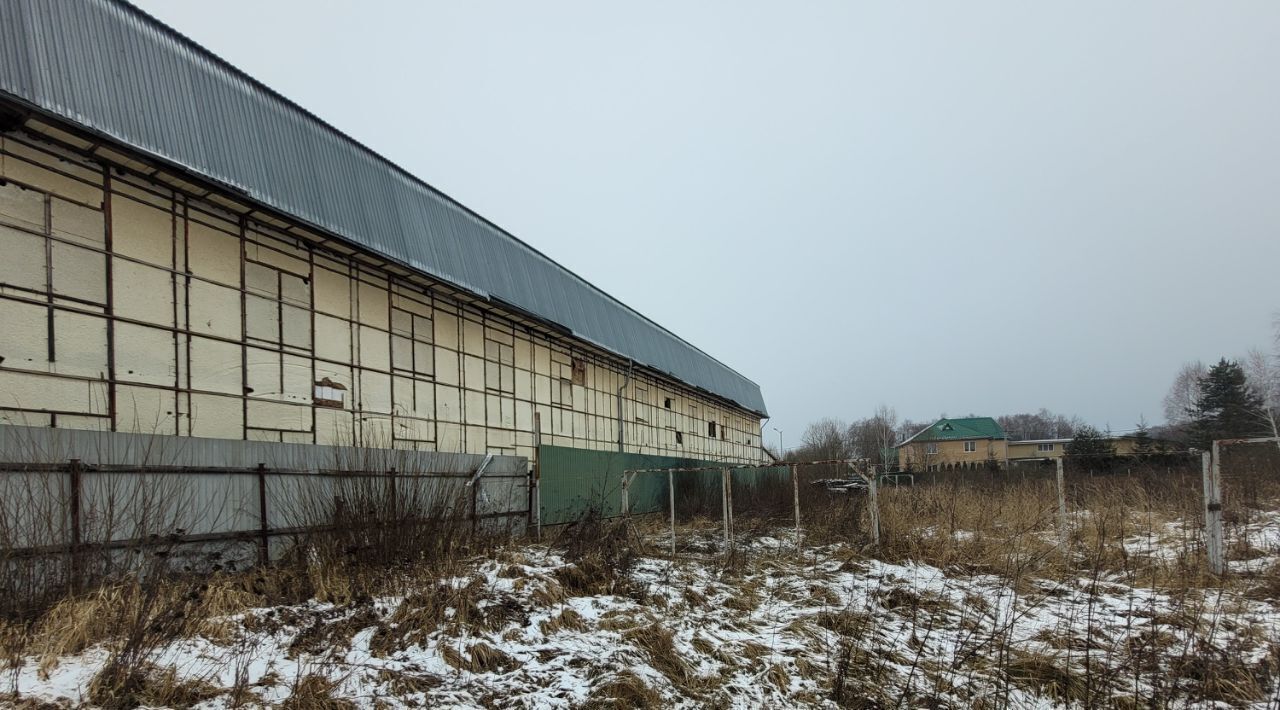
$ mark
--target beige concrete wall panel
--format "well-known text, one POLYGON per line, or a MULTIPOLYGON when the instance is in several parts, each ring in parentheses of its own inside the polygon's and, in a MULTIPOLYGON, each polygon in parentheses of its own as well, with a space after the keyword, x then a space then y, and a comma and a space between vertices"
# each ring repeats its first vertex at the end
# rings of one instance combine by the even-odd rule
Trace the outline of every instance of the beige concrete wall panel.
POLYGON ((501 413, 501 398, 496 395, 485 395, 485 415, 484 424, 491 428, 499 428, 503 427, 501 413))
POLYGON ((142 260, 149 263, 166 267, 172 267, 174 226, 172 214, 168 211, 140 203, 132 199, 118 197, 112 200, 111 210, 112 220, 112 239, 113 249, 116 253, 142 260))
POLYGON ((360 379, 359 398, 359 409, 365 412, 390 414, 392 410, 391 377, 387 374, 365 370, 359 370, 360 379))
POLYGON ((314 435, 309 432, 280 432, 280 439, 283 443, 306 444, 314 443, 314 435))
POLYGON ((41 291, 46 290, 46 239, 6 226, 0 225, 0 253, 4 256, 0 260, 0 283, 41 291))
POLYGON ((433 318, 434 310, 430 304, 425 301, 429 297, 423 294, 400 293, 406 289, 397 286, 397 292, 392 294, 392 305, 399 310, 404 312, 400 314, 400 319, 411 319, 415 314, 429 321, 433 318))
POLYGON ((272 442, 281 442, 281 433, 273 430, 251 429, 245 429, 245 438, 249 441, 272 442))
POLYGON ((201 394, 191 394, 190 420, 191 436, 212 438, 241 439, 244 435, 244 421, 243 403, 240 398, 201 394))
POLYGON ((195 332, 238 340, 241 334, 240 311, 240 296, 238 292, 229 288, 199 281, 190 282, 190 322, 188 327, 195 332))
POLYGON ((430 344, 415 341, 413 345, 414 351, 414 368, 417 374, 431 376, 435 374, 434 353, 434 348, 430 344))
MULTIPOLYGON (((4 334, 0 342, 0 357, 4 358, 3 365, 7 367, 37 370, 47 370, 49 366, 48 359, 48 308, 43 306, 4 299, 0 301, 0 333, 4 334)), ((6 402, 0 406, 16 406, 6 402)))
MULTIPOLYGON (((413 316, 410 312, 397 308, 393 308, 391 314, 391 325, 390 329, 392 333, 408 338, 413 338, 413 316)), ((400 298, 396 295, 394 298, 400 298)))
POLYGON ((282 314, 282 337, 284 345, 304 350, 312 350, 311 325, 311 311, 285 304, 281 306, 282 314))
POLYGON ((434 442, 434 426, 431 421, 417 418, 397 416, 394 420, 394 432, 397 440, 408 440, 420 442, 434 442))
POLYGON ((54 338, 56 362, 52 363, 51 370, 56 373, 105 379, 108 371, 107 360, 107 321, 104 317, 59 310, 54 315, 54 338))
POLYGON ((499 367, 500 373, 499 390, 503 392, 510 393, 514 392, 514 387, 515 371, 513 367, 509 365, 502 365, 499 367))
POLYGON ((482 390, 486 388, 485 379, 485 365, 484 360, 477 356, 467 355, 463 355, 463 384, 467 389, 482 390))
MULTIPOLYGON (((0 425, 28 426, 33 427, 51 427, 53 419, 49 413, 43 412, 34 412, 6 410, 0 412, 0 425)), ((59 419, 67 415, 57 415, 59 419)), ((0 392, 0 397, 5 396, 0 392)))
POLYGON ((532 431, 533 427, 533 408, 532 404, 526 401, 517 400, 514 402, 515 420, 515 428, 522 431, 532 431))
POLYGON ((466 426, 464 434, 465 439, 463 450, 466 453, 473 453, 480 454, 487 453, 487 430, 481 426, 466 426))
POLYGON ((487 445, 489 449, 513 449, 516 445, 515 432, 506 430, 489 429, 487 433, 487 445))
POLYGON ((174 337, 173 332, 118 321, 115 326, 115 373, 118 381, 151 384, 174 387, 176 373, 174 337))
POLYGON ((362 324, 359 328, 359 362, 361 366, 386 370, 391 369, 390 350, 387 332, 362 324))
POLYGON ((315 318, 316 335, 315 340, 315 352, 317 357, 333 361, 351 364, 351 331, 350 324, 346 321, 316 313, 315 318))
POLYGON ((245 290, 250 293, 259 295, 271 300, 278 300, 279 296, 278 271, 273 268, 257 263, 245 261, 244 268, 245 290))
POLYGON ((459 357, 455 352, 436 346, 434 350, 435 361, 434 366, 434 375, 437 382, 458 387, 461 383, 461 374, 459 366, 459 357))
POLYGON ((412 371, 414 366, 414 344, 409 338, 397 335, 392 337, 392 363, 394 368, 398 370, 412 371))
POLYGON ((485 354, 485 348, 484 329, 482 324, 468 318, 464 318, 462 322, 463 344, 464 346, 463 351, 467 354, 482 358, 485 354))
POLYGON ((532 400, 532 386, 533 376, 527 371, 516 369, 513 374, 513 389, 515 397, 522 400, 532 400))
POLYGON ((438 346, 457 351, 459 343, 458 332, 458 319, 454 315, 437 310, 433 322, 434 343, 438 346))
MULTIPOLYGON (((534 387, 534 401, 543 404, 550 404, 552 399, 552 382, 550 378, 545 375, 538 374, 533 377, 534 387)), ((558 391, 558 382, 557 384, 557 393, 558 391)))
POLYGON ((302 278, 288 273, 280 273, 280 299, 286 303, 309 309, 311 305, 311 296, 309 283, 302 278))
POLYGON ((280 326, 278 302, 251 295, 245 295, 245 330, 247 337, 274 343, 280 342, 280 326))
POLYGON ((393 385, 392 389, 393 399, 393 412, 398 415, 413 415, 417 413, 414 398, 414 380, 406 377, 393 377, 393 385))
POLYGON ((350 446, 354 443, 353 427, 354 423, 354 414, 348 411, 331 408, 315 408, 315 437, 316 443, 329 445, 350 446))
POLYGON ((281 402, 250 400, 247 404, 247 425, 251 427, 267 429, 294 431, 311 431, 311 408, 307 406, 302 406, 281 402))
POLYGON ((0 370, 0 406, 34 410, 50 410, 84 414, 107 414, 107 383, 100 381, 88 381, 43 374, 23 373, 0 370))
POLYGON ((46 210, 44 193, 12 183, 0 184, 0 222, 17 226, 43 233, 45 229, 46 210))
POLYGON ((498 319, 494 318, 489 321, 485 328, 485 338, 511 348, 514 344, 514 337, 509 323, 501 327, 494 327, 493 322, 498 319))
POLYGON ((306 250, 295 247, 281 240, 275 240, 251 232, 251 239, 245 243, 246 258, 265 263, 279 270, 286 271, 298 276, 305 276, 311 271, 306 250))
POLYGON ((424 381, 418 381, 414 393, 414 412, 416 416, 430 419, 434 418, 435 406, 435 389, 432 383, 424 381))
POLYGON ((70 429, 96 431, 110 431, 111 427, 111 422, 109 417, 71 415, 63 414, 57 415, 57 427, 61 429, 70 429))
POLYGON ((194 275, 238 288, 240 284, 240 238, 190 220, 187 227, 187 247, 190 263, 190 270, 194 275))
POLYGON ((250 397, 257 399, 267 399, 280 400, 283 396, 281 353, 253 347, 246 347, 245 352, 246 373, 248 386, 251 390, 250 397))
POLYGON ((123 385, 116 386, 117 423, 117 431, 148 434, 173 434, 177 431, 176 418, 176 394, 171 390, 123 385))
POLYGON ((521 338, 516 338, 513 345, 513 363, 516 368, 531 371, 533 364, 533 352, 532 345, 527 339, 521 338))
POLYGON ((173 326, 173 295, 170 272, 115 258, 112 263, 113 275, 114 307, 115 314, 122 317, 168 326, 173 326))
POLYGON ((241 345, 194 336, 190 336, 190 362, 191 388, 240 396, 243 392, 243 386, 241 370, 241 345))
POLYGON ((101 249, 105 247, 105 214, 100 210, 53 197, 50 201, 51 231, 53 235, 74 241, 90 247, 101 249))
POLYGON ((501 380, 500 365, 493 361, 486 361, 484 364, 485 376, 484 385, 485 389, 494 390, 500 390, 501 380))
MULTIPOLYGON (((5 179, 19 182, 53 194, 91 206, 101 206, 103 199, 103 192, 100 186, 100 176, 98 185, 89 184, 83 181, 63 175, 17 157, 9 155, 0 155, 0 172, 5 179)), ((6 142, 6 150, 15 145, 11 142, 6 142)))
POLYGON ((375 415, 363 415, 360 420, 362 443, 364 447, 379 448, 391 448, 394 441, 394 426, 392 418, 388 415, 375 415))
POLYGON ((350 284, 350 280, 346 275, 334 272, 327 269, 317 268, 314 273, 315 307, 317 311, 344 318, 350 318, 352 297, 350 284))
POLYGON ((106 257, 102 253, 60 242, 52 241, 51 246, 53 284, 54 294, 105 304, 106 300, 106 257))
POLYGON ((436 384, 435 389, 435 396, 436 418, 440 421, 457 423, 462 421, 461 391, 455 387, 436 384))
POLYGON ((436 442, 438 450, 448 452, 461 452, 463 448, 462 444, 463 428, 460 424, 446 423, 439 423, 437 426, 437 440, 436 442))
POLYGON ((310 358, 287 354, 283 354, 282 358, 283 398, 286 401, 309 406, 314 400, 314 384, 317 379, 313 376, 312 362, 310 358))
POLYGON ((389 295, 385 287, 368 283, 362 279, 358 285, 358 319, 362 324, 387 330, 389 326, 389 295))
POLYGON ((486 424, 485 410, 485 395, 481 392, 470 390, 463 390, 464 416, 465 422, 469 424, 480 425, 486 424))

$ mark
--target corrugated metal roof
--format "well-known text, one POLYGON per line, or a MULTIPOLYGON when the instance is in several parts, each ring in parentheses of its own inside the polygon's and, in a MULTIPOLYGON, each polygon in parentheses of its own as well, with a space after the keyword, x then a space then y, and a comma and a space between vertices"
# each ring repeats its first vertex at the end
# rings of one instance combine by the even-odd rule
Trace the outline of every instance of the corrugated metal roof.
POLYGON ((550 259, 233 67, 137 8, 116 0, 0 0, 0 90, 27 104, 208 179, 233 187, 252 199, 441 280, 512 305, 571 331, 575 336, 765 415, 760 386, 628 307, 550 259))

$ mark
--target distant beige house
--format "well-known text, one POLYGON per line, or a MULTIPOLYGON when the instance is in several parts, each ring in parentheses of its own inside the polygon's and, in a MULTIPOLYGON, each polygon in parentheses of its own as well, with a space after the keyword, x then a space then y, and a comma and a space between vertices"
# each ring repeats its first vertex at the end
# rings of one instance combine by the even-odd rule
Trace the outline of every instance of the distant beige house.
MULTIPOLYGON (((1045 463, 1064 457, 1071 438, 1012 440, 996 421, 988 416, 950 419, 943 418, 899 444, 896 448, 899 465, 905 470, 928 471, 989 466, 1005 467, 1011 465, 1045 463)), ((1116 456, 1137 455, 1140 438, 1134 435, 1121 435, 1109 437, 1116 456)), ((1154 448, 1153 453, 1168 450, 1170 443, 1148 438, 1154 448)))
POLYGON ((919 470, 928 471, 959 468, 974 468, 986 466, 1007 466, 1009 444, 1007 434, 994 419, 987 417, 954 418, 943 418, 897 445, 899 465, 905 470, 919 470))

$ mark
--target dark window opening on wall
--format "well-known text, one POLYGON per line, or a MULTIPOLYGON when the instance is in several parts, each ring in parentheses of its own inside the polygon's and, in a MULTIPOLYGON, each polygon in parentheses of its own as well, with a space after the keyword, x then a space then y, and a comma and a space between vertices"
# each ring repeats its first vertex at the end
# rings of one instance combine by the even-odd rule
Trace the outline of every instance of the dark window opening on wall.
POLYGON ((572 383, 576 385, 586 385, 586 364, 584 360, 576 358, 572 358, 572 383))
POLYGON ((716 438, 716 424, 713 420, 708 423, 708 436, 712 438, 716 438))
POLYGON ((720 440, 726 440, 727 434, 727 427, 723 425, 720 428, 720 440))
POLYGON ((313 402, 315 406, 337 408, 344 408, 344 402, 347 388, 342 384, 334 382, 327 377, 322 380, 315 382, 313 402))
POLYGON ((683 437, 681 432, 675 432, 675 440, 677 445, 683 445, 683 437))
POLYGON ((672 409, 672 399, 669 397, 664 398, 664 407, 667 409, 672 409))

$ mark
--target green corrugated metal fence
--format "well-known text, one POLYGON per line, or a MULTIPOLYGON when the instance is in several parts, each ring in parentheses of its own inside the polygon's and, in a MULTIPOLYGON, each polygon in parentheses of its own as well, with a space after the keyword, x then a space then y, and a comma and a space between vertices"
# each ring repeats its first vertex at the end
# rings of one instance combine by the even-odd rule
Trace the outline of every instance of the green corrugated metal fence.
MULTIPOLYGON (((749 483, 770 476, 786 476, 787 467, 740 469, 729 463, 663 456, 588 450, 544 445, 539 448, 541 521, 549 525, 577 521, 590 513, 604 517, 621 515, 621 474, 627 470, 711 467, 734 468, 736 481, 749 483)), ((667 476, 663 473, 642 473, 636 475, 627 490, 631 513, 648 513, 668 510, 667 476)), ((689 491, 691 478, 698 480, 693 486, 706 486, 718 499, 719 473, 711 472, 677 473, 677 497, 689 491)))

